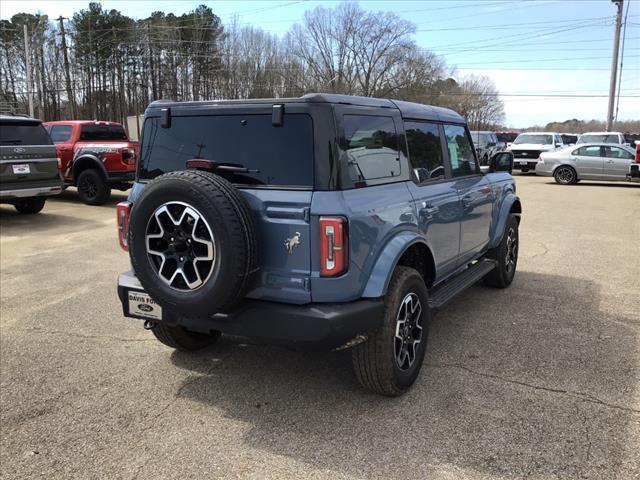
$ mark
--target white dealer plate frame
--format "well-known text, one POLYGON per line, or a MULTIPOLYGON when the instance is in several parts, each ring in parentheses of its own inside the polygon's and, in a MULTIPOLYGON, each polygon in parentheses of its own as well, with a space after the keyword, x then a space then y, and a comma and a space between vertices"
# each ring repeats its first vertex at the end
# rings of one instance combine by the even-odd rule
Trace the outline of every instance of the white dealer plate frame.
POLYGON ((519 163, 520 161, 520 165, 526 165, 530 162, 527 160, 520 160, 519 163))
POLYGON ((129 312, 129 314, 145 318, 160 320, 162 319, 162 307, 154 301, 148 294, 140 291, 129 290, 127 293, 129 312))

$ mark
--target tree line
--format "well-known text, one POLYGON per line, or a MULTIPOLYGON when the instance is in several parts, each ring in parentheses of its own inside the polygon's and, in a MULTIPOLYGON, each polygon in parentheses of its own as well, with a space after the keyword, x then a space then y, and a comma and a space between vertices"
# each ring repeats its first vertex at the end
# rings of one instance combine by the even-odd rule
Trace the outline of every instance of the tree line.
POLYGON ((495 86, 489 78, 480 76, 461 77, 435 53, 419 47, 414 40, 415 25, 390 12, 368 12, 355 3, 342 3, 333 8, 318 7, 305 13, 303 21, 296 24, 281 38, 256 27, 241 25, 236 19, 224 24, 210 7, 202 5, 190 12, 179 16, 158 11, 143 19, 135 20, 116 10, 104 10, 100 3, 89 3, 88 7, 77 12, 69 19, 50 19, 45 15, 21 13, 0 22, 0 110, 27 113, 28 92, 33 92, 36 116, 48 120, 79 118, 123 121, 127 116, 142 113, 147 104, 156 99, 189 100, 288 97, 315 91, 402 99, 452 108, 467 118, 473 128, 490 128, 504 122, 504 109, 495 86), (27 85, 24 24, 28 32, 29 56, 32 72, 31 85, 27 85))

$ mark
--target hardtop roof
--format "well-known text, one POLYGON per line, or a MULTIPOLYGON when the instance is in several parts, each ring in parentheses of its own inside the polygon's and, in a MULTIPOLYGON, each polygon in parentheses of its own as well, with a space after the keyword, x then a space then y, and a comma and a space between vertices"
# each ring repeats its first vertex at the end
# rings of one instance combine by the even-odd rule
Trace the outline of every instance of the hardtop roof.
POLYGON ((19 115, 10 115, 2 114, 0 117, 0 122, 7 123, 20 123, 39 124, 43 122, 39 119, 36 119, 31 117, 19 115))
POLYGON ((158 100, 151 103, 147 108, 152 109, 171 107, 182 108, 208 106, 218 106, 261 104, 313 103, 325 103, 372 107, 398 109, 404 118, 443 121, 458 123, 465 123, 464 118, 452 110, 446 108, 426 105, 405 101, 368 97, 326 93, 309 93, 301 97, 285 98, 257 99, 222 100, 180 102, 165 100, 158 100))

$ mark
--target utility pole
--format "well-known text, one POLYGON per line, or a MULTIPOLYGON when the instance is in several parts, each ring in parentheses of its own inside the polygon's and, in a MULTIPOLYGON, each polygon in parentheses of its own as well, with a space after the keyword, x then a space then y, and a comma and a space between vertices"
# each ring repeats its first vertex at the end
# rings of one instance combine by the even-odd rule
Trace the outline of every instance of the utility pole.
POLYGON ((25 52, 27 92, 29 108, 29 113, 32 118, 34 115, 33 94, 31 82, 31 68, 29 50, 28 30, 26 24, 23 25, 24 36, 25 52))
POLYGON ((63 21, 67 18, 60 16, 57 20, 59 21, 64 65, 65 71, 66 89, 72 118, 77 118, 76 111, 75 100, 72 89, 69 66, 65 33, 63 21))
POLYGON ((606 131, 611 131, 613 124, 613 116, 615 100, 616 83, 618 64, 618 57, 621 27, 623 6, 623 0, 610 0, 616 4, 617 9, 613 51, 612 56, 611 71, 609 93, 608 111, 607 116, 606 131))

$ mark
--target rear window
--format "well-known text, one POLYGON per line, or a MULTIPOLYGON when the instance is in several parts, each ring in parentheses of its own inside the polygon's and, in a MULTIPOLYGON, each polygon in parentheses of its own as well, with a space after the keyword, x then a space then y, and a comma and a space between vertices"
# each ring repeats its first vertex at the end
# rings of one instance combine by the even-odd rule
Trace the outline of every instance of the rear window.
POLYGON ((301 187, 313 187, 313 126, 311 116, 304 114, 285 114, 283 126, 272 126, 272 114, 251 115, 172 116, 170 128, 160 128, 160 118, 147 118, 144 124, 141 148, 140 178, 153 178, 167 172, 186 169, 187 159, 204 159, 222 163, 238 165, 257 172, 227 174, 233 183, 301 187))
POLYGON ((0 125, 0 144, 5 145, 51 145, 52 141, 42 124, 29 122, 8 122, 0 125))
POLYGON ((617 134, 590 134, 588 135, 586 134, 579 137, 578 143, 615 143, 615 144, 619 143, 619 138, 617 134))
POLYGON ((72 125, 54 125, 49 127, 49 132, 52 139, 54 143, 59 143, 68 141, 70 139, 72 131, 72 125))
POLYGON ((128 139, 123 127, 118 125, 84 124, 81 128, 80 139, 82 141, 127 141, 128 139))

